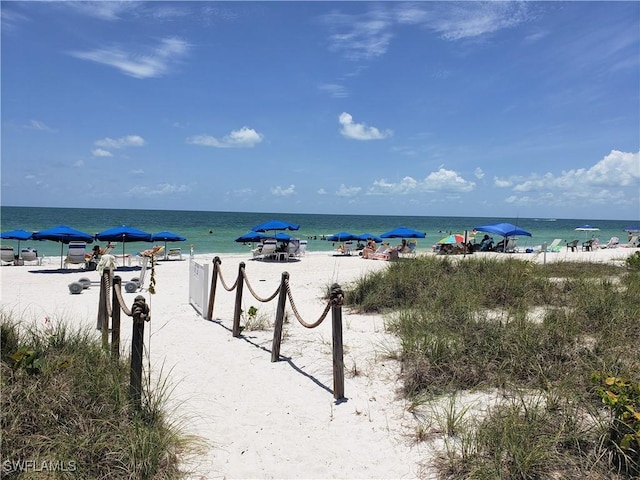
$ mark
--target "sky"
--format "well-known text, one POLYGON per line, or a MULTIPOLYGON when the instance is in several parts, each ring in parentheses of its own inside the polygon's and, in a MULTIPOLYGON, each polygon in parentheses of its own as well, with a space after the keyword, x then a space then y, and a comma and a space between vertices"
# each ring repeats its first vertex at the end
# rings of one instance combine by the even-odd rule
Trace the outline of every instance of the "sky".
POLYGON ((256 212, 640 220, 640 2, 371 2, 367 1, 155 2, 27 2, 1 1, 1 199, 2 205, 256 212))

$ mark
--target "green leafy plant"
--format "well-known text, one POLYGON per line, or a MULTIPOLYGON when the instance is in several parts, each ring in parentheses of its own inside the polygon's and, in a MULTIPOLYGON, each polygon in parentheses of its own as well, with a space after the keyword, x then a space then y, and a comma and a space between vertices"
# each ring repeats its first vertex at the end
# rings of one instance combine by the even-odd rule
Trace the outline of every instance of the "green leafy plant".
POLYGON ((624 377, 610 375, 594 374, 593 379, 598 385, 596 392, 602 400, 603 404, 610 408, 612 416, 609 431, 609 441, 623 469, 633 474, 640 474, 640 382, 634 382, 624 377))
POLYGON ((640 252, 635 252, 635 253, 627 257, 626 261, 625 262, 628 268, 635 271, 640 271, 640 252))
POLYGON ((28 374, 37 374, 41 373, 45 361, 41 354, 31 347, 23 346, 10 357, 14 360, 14 369, 18 369, 23 368, 28 374))

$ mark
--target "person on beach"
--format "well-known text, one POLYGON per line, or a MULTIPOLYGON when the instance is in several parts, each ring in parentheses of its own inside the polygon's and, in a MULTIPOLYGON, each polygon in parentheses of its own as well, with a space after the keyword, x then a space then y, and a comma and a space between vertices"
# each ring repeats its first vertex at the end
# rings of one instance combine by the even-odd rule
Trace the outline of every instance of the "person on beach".
POLYGON ((492 248, 493 242, 493 238, 492 238, 487 234, 485 234, 481 243, 480 250, 481 251, 490 251, 492 248))
POLYGON ((103 251, 99 245, 95 245, 92 250, 91 254, 85 260, 85 270, 95 270, 102 255, 103 251))
POLYGON ((401 244, 400 244, 395 247, 398 252, 401 253, 408 251, 407 243, 406 239, 402 239, 401 244))
POLYGON ((374 240, 370 238, 367 242, 367 245, 363 248, 362 253, 362 257, 363 259, 367 259, 371 257, 376 251, 376 244, 374 240))

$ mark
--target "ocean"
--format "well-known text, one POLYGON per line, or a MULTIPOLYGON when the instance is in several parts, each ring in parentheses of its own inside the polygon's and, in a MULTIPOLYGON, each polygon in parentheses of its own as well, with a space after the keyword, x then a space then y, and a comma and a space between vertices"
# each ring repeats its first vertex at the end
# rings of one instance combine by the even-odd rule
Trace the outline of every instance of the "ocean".
MULTIPOLYGON (((433 244, 450 233, 462 233, 480 225, 501 222, 511 223, 531 233, 533 237, 519 237, 518 247, 534 246, 560 238, 565 242, 576 239, 583 240, 597 236, 603 243, 613 236, 618 236, 622 243, 626 241, 627 235, 624 229, 638 224, 638 220, 554 219, 548 218, 518 218, 411 216, 300 214, 153 210, 25 207, 1 206, 0 211, 1 232, 17 229, 36 231, 62 224, 92 234, 117 226, 126 225, 152 233, 168 230, 185 237, 187 241, 167 245, 179 247, 186 253, 192 244, 195 254, 248 253, 252 245, 237 243, 234 239, 247 232, 256 225, 274 219, 300 224, 300 230, 293 232, 287 232, 298 238, 308 240, 308 251, 331 251, 336 247, 333 243, 325 241, 323 237, 342 231, 358 234, 366 232, 378 235, 401 226, 424 232, 427 237, 418 241, 418 250, 430 249, 433 244), (576 231, 575 228, 587 224, 597 227, 599 231, 576 231)), ((61 244, 50 241, 22 241, 20 247, 34 247, 40 256, 59 256, 61 244)), ((125 245, 128 254, 151 247, 149 243, 135 242, 125 245)), ((2 240, 2 244, 8 244, 17 248, 17 240, 2 240)))

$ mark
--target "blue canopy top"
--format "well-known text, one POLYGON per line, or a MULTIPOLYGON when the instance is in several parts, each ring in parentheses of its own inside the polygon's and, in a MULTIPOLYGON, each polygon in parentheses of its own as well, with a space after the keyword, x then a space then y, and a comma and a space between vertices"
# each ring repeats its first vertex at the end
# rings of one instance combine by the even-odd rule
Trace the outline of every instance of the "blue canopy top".
POLYGON ((274 230, 299 230, 299 225, 283 221, 277 220, 272 220, 267 222, 260 224, 252 228, 252 231, 257 232, 264 232, 274 230))
POLYGON ((331 235, 330 234, 327 238, 326 237, 327 241, 336 242, 350 241, 354 240, 358 240, 361 238, 357 235, 355 235, 349 232, 344 231, 331 235))
POLYGON ((406 227, 399 227, 395 229, 380 235, 381 238, 425 238, 425 234, 423 232, 419 232, 415 230, 410 229, 406 227))
POLYGON ((532 236, 532 234, 512 224, 508 223, 497 223, 488 225, 474 227, 474 230, 484 232, 500 235, 504 237, 517 236, 532 236))
POLYGON ((13 230, 4 232, 0 234, 0 238, 4 239, 17 240, 28 240, 32 238, 32 233, 24 230, 19 229, 17 230, 13 230))
POLYGON ((275 234, 264 233, 252 231, 253 232, 248 232, 236 238, 235 242, 243 243, 252 242, 259 242, 266 239, 275 239, 279 241, 288 241, 293 240, 291 236, 283 232, 279 232, 275 234))
POLYGON ((60 225, 58 226, 36 232, 31 236, 35 240, 48 240, 60 242, 67 244, 74 241, 83 241, 87 243, 93 243, 93 236, 87 233, 77 230, 65 225, 60 225))
POLYGON ((172 232, 167 231, 163 231, 151 235, 151 241, 162 241, 169 242, 186 241, 186 238, 172 232))
POLYGON ((384 240, 378 236, 374 235, 370 233, 363 233, 360 235, 358 235, 358 240, 362 240, 365 241, 369 239, 372 239, 375 243, 380 243, 384 240))
POLYGON ((123 226, 113 228, 97 233, 96 238, 101 241, 126 242, 144 241, 149 242, 153 241, 150 233, 137 229, 123 225, 123 226))

